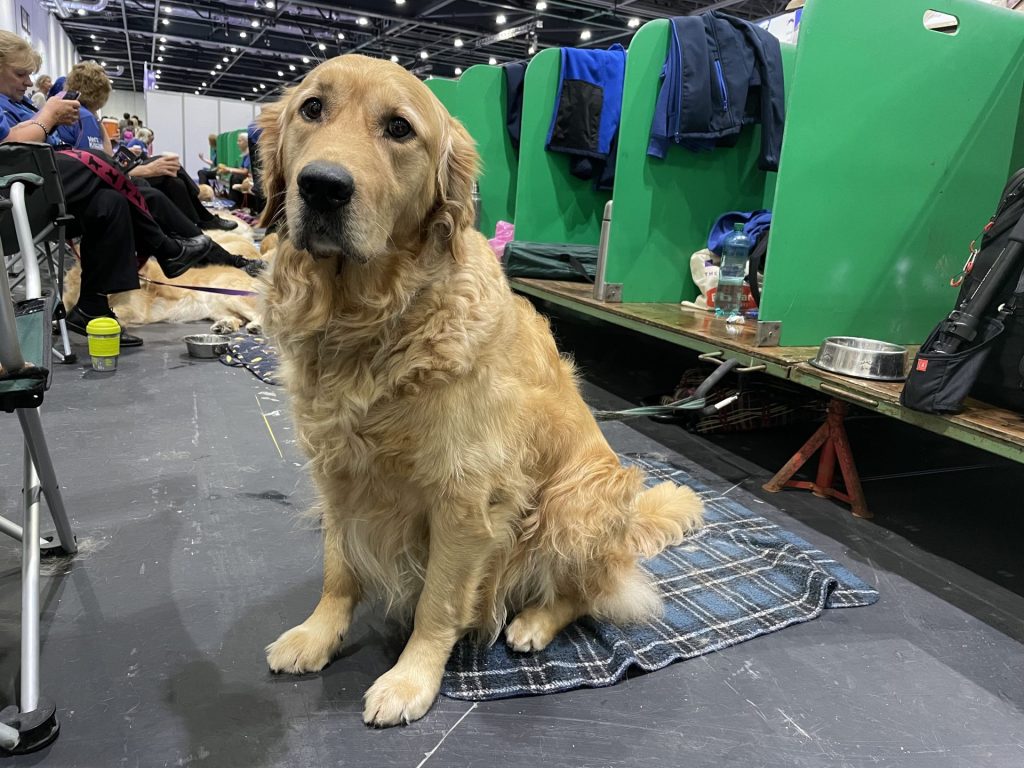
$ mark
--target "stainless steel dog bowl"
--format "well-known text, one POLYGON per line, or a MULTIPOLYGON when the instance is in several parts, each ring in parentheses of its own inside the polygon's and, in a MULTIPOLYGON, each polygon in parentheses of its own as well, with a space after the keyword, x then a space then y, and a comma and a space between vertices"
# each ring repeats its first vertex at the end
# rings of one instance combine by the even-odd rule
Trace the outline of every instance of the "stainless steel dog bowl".
POLYGON ((881 381, 897 381, 905 379, 905 373, 907 362, 907 349, 903 346, 870 339, 840 336, 826 338, 820 346, 817 356, 810 361, 811 365, 821 369, 842 375, 881 381))
POLYGON ((190 357, 206 359, 215 359, 228 350, 229 336, 214 334, 197 334, 184 337, 190 357))

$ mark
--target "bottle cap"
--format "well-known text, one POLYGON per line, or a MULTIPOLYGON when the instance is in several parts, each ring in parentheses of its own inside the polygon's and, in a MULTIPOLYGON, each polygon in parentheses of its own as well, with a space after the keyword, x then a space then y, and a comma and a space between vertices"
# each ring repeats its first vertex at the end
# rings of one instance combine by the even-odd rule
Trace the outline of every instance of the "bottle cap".
POLYGON ((119 323, 114 318, 104 317, 98 317, 89 321, 86 327, 87 333, 91 335, 115 335, 119 334, 121 329, 119 323))
POLYGON ((736 222, 733 226, 733 230, 737 232, 743 232, 745 225, 741 222, 736 222))

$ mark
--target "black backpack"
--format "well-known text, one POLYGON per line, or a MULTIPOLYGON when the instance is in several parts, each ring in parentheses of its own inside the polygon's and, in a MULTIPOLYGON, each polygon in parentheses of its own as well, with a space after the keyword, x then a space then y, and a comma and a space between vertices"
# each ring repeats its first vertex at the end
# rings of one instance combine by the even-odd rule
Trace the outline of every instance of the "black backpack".
POLYGON ((954 311, 934 329, 916 356, 901 397, 901 402, 909 408, 932 413, 956 413, 962 411, 964 399, 969 395, 993 405, 1024 412, 1024 168, 1011 177, 1004 190, 996 210, 983 232, 963 273, 963 281, 954 311))

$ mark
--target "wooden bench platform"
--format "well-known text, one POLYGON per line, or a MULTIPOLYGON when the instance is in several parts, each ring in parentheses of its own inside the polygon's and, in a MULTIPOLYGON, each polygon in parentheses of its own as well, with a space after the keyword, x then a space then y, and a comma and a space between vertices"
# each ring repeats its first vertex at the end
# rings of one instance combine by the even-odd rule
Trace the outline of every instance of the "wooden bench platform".
POLYGON ((718 352, 725 358, 736 358, 746 365, 765 365, 765 372, 835 397, 1024 464, 1024 415, 970 400, 963 414, 942 416, 921 413, 902 407, 898 401, 903 383, 877 382, 832 374, 807 364, 817 351, 815 347, 759 347, 754 344, 755 324, 733 325, 706 313, 672 304, 633 304, 607 303, 594 300, 590 284, 517 278, 510 281, 514 290, 599 319, 703 353, 718 352))

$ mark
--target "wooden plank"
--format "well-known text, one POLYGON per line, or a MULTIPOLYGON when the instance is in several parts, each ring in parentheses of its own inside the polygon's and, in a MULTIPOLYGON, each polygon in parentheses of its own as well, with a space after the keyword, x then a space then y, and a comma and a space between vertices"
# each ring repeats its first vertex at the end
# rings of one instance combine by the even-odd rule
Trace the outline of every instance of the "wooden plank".
POLYGON ((756 324, 752 321, 741 325, 729 324, 711 314, 672 303, 609 303, 594 300, 590 284, 536 279, 515 278, 510 280, 513 288, 541 298, 549 298, 565 305, 567 301, 593 310, 590 314, 600 313, 613 322, 619 317, 679 337, 675 343, 699 349, 700 346, 687 344, 688 340, 785 366, 810 359, 818 350, 814 347, 758 347, 754 344, 756 324))
POLYGON ((793 367, 790 377, 792 381, 838 397, 928 430, 978 447, 1024 464, 1024 414, 1001 409, 969 398, 964 413, 946 416, 922 413, 904 407, 898 402, 903 386, 903 382, 881 382, 852 378, 818 369, 804 362, 793 367))

